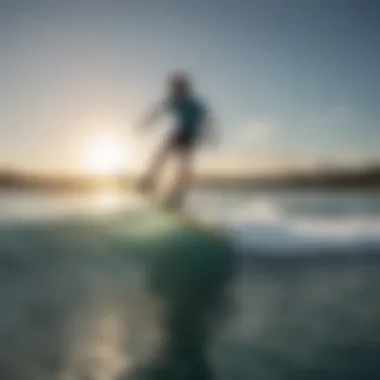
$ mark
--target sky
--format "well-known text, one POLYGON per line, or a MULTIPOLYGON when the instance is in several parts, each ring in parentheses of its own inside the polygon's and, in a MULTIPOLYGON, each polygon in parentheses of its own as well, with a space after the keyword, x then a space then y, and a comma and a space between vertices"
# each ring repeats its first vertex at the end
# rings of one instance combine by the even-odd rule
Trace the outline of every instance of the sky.
POLYGON ((261 166, 266 168, 284 162, 309 164, 322 161, 354 164, 361 160, 379 159, 380 127, 380 2, 376 0, 166 0, 42 1, 0 0, 0 165, 45 170, 68 171, 77 170, 82 152, 88 142, 104 133, 127 138, 126 149, 144 151, 144 145, 133 146, 128 137, 145 111, 165 97, 165 79, 171 71, 181 69, 191 74, 197 91, 208 103, 217 117, 222 138, 220 148, 209 153, 221 167, 261 166))

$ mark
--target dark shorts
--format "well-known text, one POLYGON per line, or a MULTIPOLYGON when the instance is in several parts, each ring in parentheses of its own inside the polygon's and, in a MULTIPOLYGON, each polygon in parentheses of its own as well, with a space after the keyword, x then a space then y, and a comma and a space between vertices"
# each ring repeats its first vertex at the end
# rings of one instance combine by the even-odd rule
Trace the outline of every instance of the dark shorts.
POLYGON ((178 130, 173 133, 170 139, 170 144, 172 148, 172 149, 180 151, 189 151, 195 148, 196 145, 198 141, 198 136, 199 134, 194 129, 190 130, 183 128, 178 128, 178 130))

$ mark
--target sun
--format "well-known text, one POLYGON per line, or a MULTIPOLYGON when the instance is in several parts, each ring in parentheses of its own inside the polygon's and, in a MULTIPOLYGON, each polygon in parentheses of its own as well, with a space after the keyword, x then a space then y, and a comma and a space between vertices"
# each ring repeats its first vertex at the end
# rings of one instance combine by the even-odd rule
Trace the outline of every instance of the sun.
POLYGON ((88 142, 84 150, 84 156, 83 158, 85 171, 95 175, 114 175, 122 173, 126 169, 128 165, 131 165, 131 157, 129 157, 127 149, 121 137, 105 133, 92 137, 88 142))

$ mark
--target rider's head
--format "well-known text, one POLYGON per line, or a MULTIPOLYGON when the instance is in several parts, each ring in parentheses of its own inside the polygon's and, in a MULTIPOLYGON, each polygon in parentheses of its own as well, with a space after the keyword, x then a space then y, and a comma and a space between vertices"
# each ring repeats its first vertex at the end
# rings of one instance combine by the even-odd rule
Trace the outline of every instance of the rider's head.
POLYGON ((191 85, 189 77, 184 73, 183 73, 178 72, 171 75, 170 76, 168 81, 169 87, 169 91, 172 97, 177 98, 182 98, 187 96, 191 91, 191 85))

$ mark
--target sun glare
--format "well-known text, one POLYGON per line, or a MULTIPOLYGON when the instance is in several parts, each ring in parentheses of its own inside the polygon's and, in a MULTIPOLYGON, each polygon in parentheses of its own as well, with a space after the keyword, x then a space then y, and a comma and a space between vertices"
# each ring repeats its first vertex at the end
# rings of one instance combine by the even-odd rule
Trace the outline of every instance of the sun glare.
POLYGON ((130 158, 127 154, 127 150, 123 143, 123 140, 117 136, 104 134, 93 138, 89 141, 84 153, 84 168, 86 171, 96 175, 113 175, 122 173, 128 164, 131 165, 130 158))

